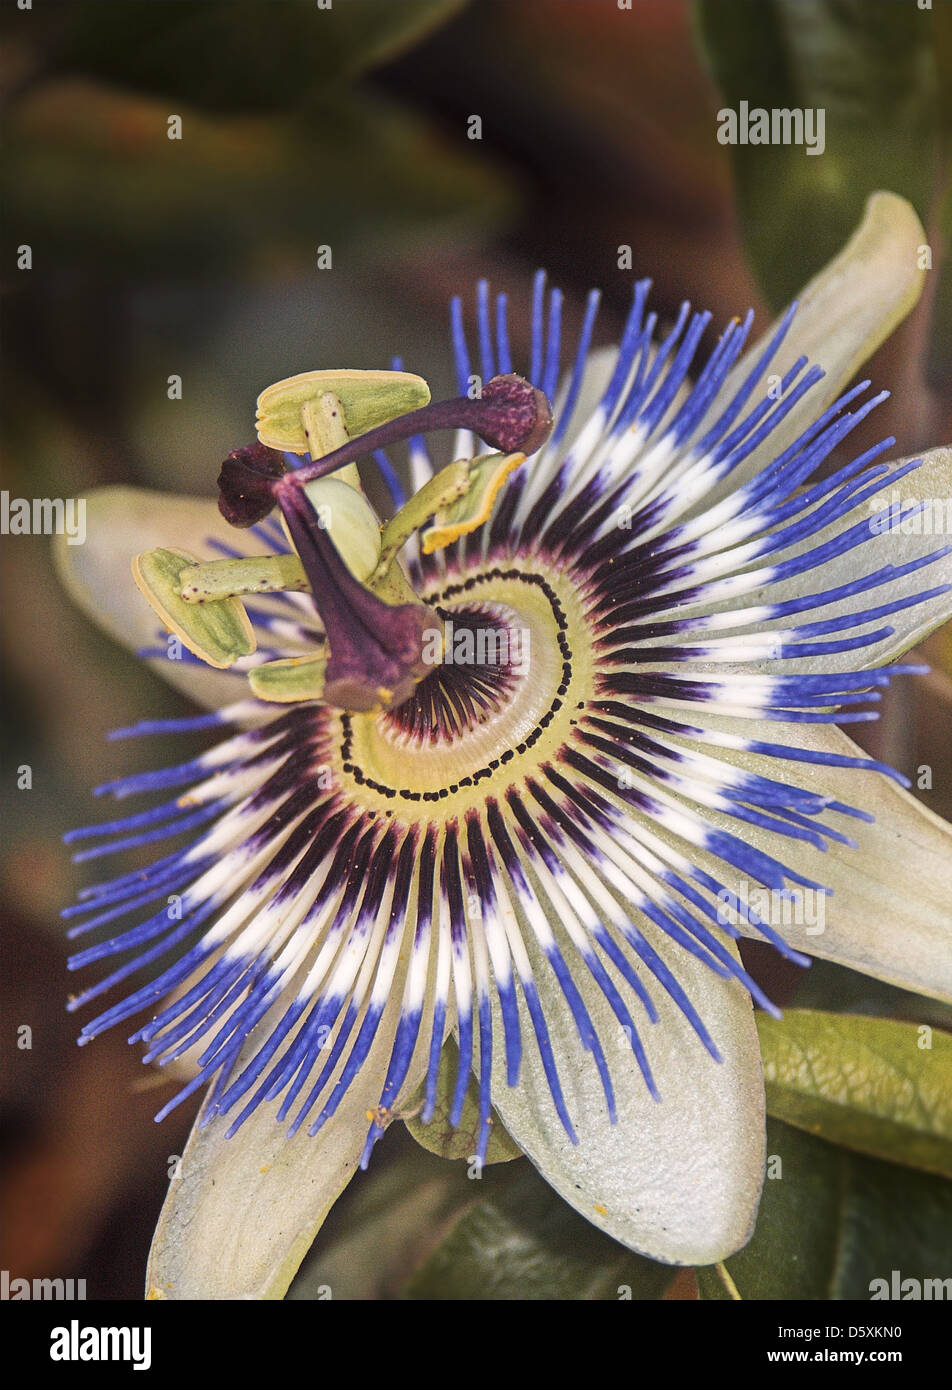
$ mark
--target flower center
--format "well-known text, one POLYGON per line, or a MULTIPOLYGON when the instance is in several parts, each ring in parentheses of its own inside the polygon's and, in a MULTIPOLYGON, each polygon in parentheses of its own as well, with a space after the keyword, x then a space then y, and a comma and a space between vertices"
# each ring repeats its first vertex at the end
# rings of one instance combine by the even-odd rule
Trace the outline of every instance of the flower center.
MULTIPOLYGON (((320 391, 311 403, 299 401, 305 434, 310 440, 308 411, 324 402, 345 441, 291 471, 276 450, 260 443, 233 452, 223 463, 218 479, 220 512, 229 523, 244 529, 263 521, 277 503, 310 585, 311 594, 322 620, 329 651, 323 678, 323 699, 329 704, 354 713, 394 708, 406 701, 425 674, 424 639, 429 630, 443 643, 434 617, 420 601, 389 603, 354 578, 328 534, 306 487, 369 453, 424 431, 466 428, 506 455, 533 453, 543 445, 553 428, 551 410, 544 392, 512 373, 494 376, 476 398, 463 396, 427 405, 397 416, 354 438, 347 438, 337 397, 320 391)), ((448 501, 438 497, 430 513, 422 512, 411 531, 453 502, 459 502, 475 484, 469 473, 453 483, 448 501)), ((504 458, 480 483, 483 502, 487 509, 508 469, 504 458)), ((314 438, 322 443, 320 428, 314 438)))
POLYGON ((448 604, 435 609, 443 624, 438 658, 408 700, 385 715, 382 722, 393 732, 395 742, 414 750, 437 743, 455 742, 476 726, 496 721, 517 695, 518 684, 527 676, 531 657, 531 635, 515 609, 499 603, 448 604))
POLYGON ((576 592, 559 574, 500 567, 477 570, 423 596, 444 618, 444 655, 400 708, 376 715, 341 715, 341 773, 360 785, 373 802, 459 800, 461 809, 470 804, 474 786, 483 800, 492 780, 508 786, 519 773, 519 761, 530 757, 533 768, 565 742, 579 704, 592 695, 589 637, 580 642, 584 620, 576 592))

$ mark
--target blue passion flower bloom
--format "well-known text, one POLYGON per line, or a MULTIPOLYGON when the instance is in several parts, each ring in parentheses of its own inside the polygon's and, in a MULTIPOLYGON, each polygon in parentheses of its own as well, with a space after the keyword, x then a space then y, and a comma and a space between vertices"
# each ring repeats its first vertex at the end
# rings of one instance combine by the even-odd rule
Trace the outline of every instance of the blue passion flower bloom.
POLYGON ((121 958, 71 1005, 114 1000, 83 1026, 81 1042, 132 1019, 149 1063, 193 1062, 193 1076, 166 1108, 206 1085, 210 1090, 161 1220, 149 1279, 158 1296, 281 1296, 329 1206, 418 1085, 432 1109, 443 1042, 452 1030, 460 1048, 452 1122, 474 1076, 484 1157, 494 1113, 551 1184, 584 1215, 633 1249, 672 1263, 712 1263, 744 1244, 753 1226, 764 1168, 764 1092, 752 1005, 773 1009, 737 954, 739 935, 762 939, 793 960, 822 955, 926 993, 950 995, 947 830, 901 790, 906 778, 862 754, 836 726, 869 720, 904 651, 949 614, 952 546, 913 523, 952 478, 950 451, 889 463, 890 438, 851 456, 848 438, 887 393, 844 383, 918 296, 920 226, 906 203, 877 194, 853 242, 753 348, 751 315, 729 323, 707 355, 698 355, 711 316, 684 308, 661 333, 640 280, 617 348, 591 351, 598 296, 590 296, 577 342, 562 345, 560 295, 535 279, 526 380, 513 375, 506 299, 478 286, 472 340, 458 301, 451 328, 461 398, 432 406, 413 377, 313 373, 269 389, 259 401, 259 440, 223 465, 219 506, 119 489, 89 499, 88 546, 60 554, 85 607, 211 708, 193 719, 145 722, 119 734, 214 733, 218 740, 183 763, 122 778, 98 790, 119 798, 154 793, 157 805, 73 833, 81 859, 155 845, 152 865, 85 889, 68 913, 73 934, 106 931, 72 958, 73 969, 121 958), (352 461, 373 451, 394 492, 394 517, 381 527, 362 493, 352 461), (752 904, 751 888, 794 901, 824 897, 824 920, 783 920, 752 904), (114 569, 135 556, 139 585, 181 643, 175 662, 150 610, 114 569), (407 436, 414 496, 406 503, 384 445, 407 436), (423 434, 457 428, 451 466, 437 471, 423 434), (411 394, 373 412, 386 389, 411 394))

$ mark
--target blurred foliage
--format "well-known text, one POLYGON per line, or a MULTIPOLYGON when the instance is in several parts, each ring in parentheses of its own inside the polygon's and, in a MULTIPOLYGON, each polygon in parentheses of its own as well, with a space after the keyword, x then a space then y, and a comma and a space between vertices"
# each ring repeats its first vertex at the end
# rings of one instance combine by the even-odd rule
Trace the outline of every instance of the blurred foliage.
MULTIPOLYGON (((952 258, 949 254, 952 243, 952 133, 952 4, 944 0, 935 11, 936 58, 939 74, 939 114, 944 157, 944 185, 937 217, 940 244, 944 251, 944 260, 940 268, 933 308, 933 320, 928 362, 930 381, 947 390, 952 381, 952 258)), ((935 185, 943 187, 938 176, 935 185)))
MULTIPOLYGON (((332 1210, 286 1296, 293 1301, 319 1300, 329 1286, 335 1300, 393 1299, 443 1229, 473 1198, 475 1185, 467 1180, 465 1166, 444 1161, 415 1144, 400 1125, 393 1125, 376 1149, 371 1170, 357 1175, 332 1210)), ((481 1181, 493 1185, 495 1170, 488 1170, 481 1181)))
POLYGON ((637 1256, 604 1235, 560 1199, 533 1168, 523 1164, 506 1170, 508 1181, 493 1195, 480 1200, 462 1215, 411 1278, 404 1292, 411 1299, 435 1301, 482 1300, 501 1301, 659 1299, 675 1276, 675 1269, 637 1256))
MULTIPOLYGON (((873 1279, 890 1279, 892 1270, 900 1270, 903 1278, 934 1279, 948 1273, 948 1240, 952 1222, 952 1182, 853 1154, 775 1120, 768 1120, 768 1171, 756 1231, 748 1246, 724 1262, 727 1271, 742 1299, 799 1300, 869 1300, 873 1279)), ((696 1271, 701 1299, 733 1299, 715 1267, 696 1271)))
POLYGON ((825 150, 810 156, 803 145, 732 145, 739 212, 748 250, 771 305, 778 309, 838 250, 857 223, 867 195, 880 187, 907 196, 927 223, 940 159, 949 160, 940 131, 939 62, 933 12, 911 4, 870 4, 868 0, 698 0, 697 19, 702 47, 726 105, 737 110, 742 100, 752 108, 825 110, 825 150))
MULTIPOLYGON (((207 51, 226 51, 236 32, 229 5, 185 7, 175 4, 147 8, 169 31, 141 92, 136 88, 136 63, 121 68, 122 85, 102 85, 90 76, 120 76, 106 59, 121 38, 117 54, 131 51, 126 32, 136 6, 104 7, 117 23, 89 29, 97 61, 65 46, 53 70, 26 86, 9 121, 7 162, 8 218, 19 240, 34 247, 34 269, 75 265, 178 279, 227 274, 238 266, 262 261, 315 270, 318 246, 329 246, 336 257, 398 254, 420 236, 458 237, 491 225, 507 211, 510 198, 499 177, 464 144, 448 144, 421 120, 378 94, 343 91, 344 73, 360 68, 354 53, 330 82, 309 70, 306 47, 292 45, 303 70, 289 73, 295 97, 275 116, 240 98, 244 74, 236 73, 232 102, 202 95, 201 70, 221 75, 227 68, 207 65, 207 51), (200 22, 204 31, 191 80, 188 67, 173 82, 158 57, 184 43, 177 30, 200 22), (181 138, 168 138, 171 115, 181 117, 181 138)), ((283 18, 305 23, 300 6, 252 6, 283 44, 291 42, 283 18)), ((287 90, 269 70, 266 87, 274 99, 287 90)), ((308 9, 311 33, 323 33, 321 12, 308 9)), ((382 46, 361 56, 368 63, 386 55, 382 46)), ((151 51, 142 34, 132 52, 151 51)), ((243 45, 240 57, 246 65, 256 56, 243 45)), ((342 6, 327 14, 346 16, 352 7, 342 6)))
MULTIPOLYGON (((350 0, 323 8, 314 0, 164 0, 161 4, 108 0, 85 6, 72 0, 45 0, 36 10, 29 36, 37 54, 37 67, 46 75, 81 74, 221 112, 286 112, 305 96, 349 83, 369 68, 393 58, 461 9, 467 0, 350 0)), ((17 16, 6 11, 2 33, 22 35, 17 16)))

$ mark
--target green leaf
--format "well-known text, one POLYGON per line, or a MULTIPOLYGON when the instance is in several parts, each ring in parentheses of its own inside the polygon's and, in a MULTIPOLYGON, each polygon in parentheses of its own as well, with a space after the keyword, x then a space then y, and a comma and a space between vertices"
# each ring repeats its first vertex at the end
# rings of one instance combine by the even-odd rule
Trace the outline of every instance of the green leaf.
POLYGON ((452 1301, 478 1300, 509 1301, 659 1299, 675 1275, 674 1269, 631 1254, 572 1211, 532 1169, 520 1167, 501 1191, 496 1191, 464 1213, 407 1284, 406 1297, 415 1300, 452 1301))
POLYGON ((869 4, 867 0, 699 0, 696 11, 701 43, 726 110, 738 111, 743 100, 750 110, 821 110, 826 112, 823 153, 808 155, 806 144, 735 144, 730 147, 742 225, 749 253, 770 302, 776 307, 794 295, 802 282, 830 258, 857 221, 868 193, 882 187, 906 196, 924 216, 930 204, 938 146, 938 78, 932 14, 912 4, 869 4))
POLYGON ((737 1293, 728 1290, 714 1266, 696 1270, 700 1298, 707 1300, 751 1299, 756 1300, 867 1300, 891 1286, 894 1269, 901 1279, 917 1280, 920 1296, 944 1297, 925 1282, 946 1273, 952 1230, 952 1184, 943 1179, 849 1153, 775 1120, 768 1120, 768 1171, 757 1226, 750 1243, 723 1265, 737 1293))
POLYGON ((952 1037, 933 1028, 888 1019, 792 1010, 779 1020, 758 1013, 757 1020, 763 1056, 769 1114, 847 1148, 952 1177, 952 1037))
POLYGON ((840 1252, 834 1286, 837 1299, 889 1298, 882 1285, 893 1284, 894 1271, 920 1285, 919 1291, 903 1290, 903 1298, 948 1298, 952 1297, 952 1286, 947 1277, 940 1292, 936 1292, 936 1277, 949 1276, 949 1252, 952 1247, 952 1183, 929 1174, 917 1173, 890 1164, 848 1155, 846 1193, 840 1220, 840 1252))
MULTIPOLYGON (((423 1124, 419 1114, 425 1094, 425 1082, 407 1108, 418 1113, 408 1115, 405 1120, 407 1129, 423 1148, 443 1158, 471 1160, 476 1151, 480 1127, 478 1085, 470 1076, 459 1125, 454 1128, 450 1122, 450 1113, 456 1084, 459 1056, 456 1043, 451 1039, 444 1045, 437 1082, 436 1100, 432 1120, 423 1124)), ((522 1151, 506 1132, 494 1111, 485 1164, 503 1163, 521 1157, 522 1151)))
POLYGON ((463 7, 465 0, 346 0, 319 9, 317 0, 285 0, 280 4, 250 0, 165 0, 160 4, 130 5, 127 0, 97 0, 96 5, 36 6, 31 41, 54 43, 59 69, 104 78, 126 86, 188 100, 217 111, 285 110, 289 100, 351 80, 368 68, 383 63, 416 42, 463 7))

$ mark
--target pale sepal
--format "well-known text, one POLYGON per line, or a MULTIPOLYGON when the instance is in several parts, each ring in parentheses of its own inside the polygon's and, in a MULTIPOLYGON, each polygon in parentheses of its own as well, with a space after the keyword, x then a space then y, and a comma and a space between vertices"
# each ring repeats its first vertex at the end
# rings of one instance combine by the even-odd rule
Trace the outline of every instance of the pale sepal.
MULTIPOLYGON (((535 955, 533 965, 569 1114, 580 1142, 573 1146, 556 1112, 528 1022, 519 1084, 508 1087, 501 1046, 494 1049, 492 1098, 504 1127, 557 1192, 586 1218, 637 1253, 671 1264, 711 1264, 743 1246, 753 1229, 764 1172, 765 1122, 763 1078, 751 1000, 739 984, 728 982, 669 946, 650 923, 639 919, 638 926, 673 966, 722 1055, 722 1062, 713 1061, 681 1013, 660 989, 653 992, 661 1019, 654 1026, 645 1020, 642 1038, 661 1100, 652 1099, 621 1026, 591 976, 572 972, 612 1068, 618 1123, 611 1124, 593 1056, 584 1048, 553 973, 535 955)), ((644 1020, 644 1013, 629 987, 615 979, 635 1021, 644 1020)), ((502 1037, 498 1013, 494 1019, 496 1037, 502 1037)))

